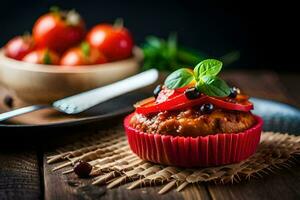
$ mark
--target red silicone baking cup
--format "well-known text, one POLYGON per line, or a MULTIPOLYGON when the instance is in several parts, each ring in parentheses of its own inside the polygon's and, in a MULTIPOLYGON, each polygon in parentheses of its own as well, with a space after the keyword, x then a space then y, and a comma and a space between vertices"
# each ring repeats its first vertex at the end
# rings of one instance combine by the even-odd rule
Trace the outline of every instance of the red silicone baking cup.
POLYGON ((128 140, 131 150, 141 158, 156 163, 185 167, 202 167, 223 165, 240 162, 255 153, 260 140, 263 122, 262 118, 255 116, 257 122, 255 126, 243 132, 237 133, 222 133, 213 135, 193 137, 172 136, 168 135, 152 134, 141 132, 129 126, 129 121, 133 114, 129 114, 124 121, 124 125, 128 140))

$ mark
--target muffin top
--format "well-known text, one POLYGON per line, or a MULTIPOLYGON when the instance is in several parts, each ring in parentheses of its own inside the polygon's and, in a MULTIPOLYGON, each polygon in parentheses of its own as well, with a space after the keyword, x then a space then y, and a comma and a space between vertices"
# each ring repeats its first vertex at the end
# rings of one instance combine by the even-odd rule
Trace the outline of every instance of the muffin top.
POLYGON ((185 136, 191 136, 193 137, 210 135, 220 133, 236 133, 241 132, 250 128, 256 123, 254 116, 250 112, 233 111, 228 111, 223 109, 217 108, 213 110, 211 114, 203 114, 195 108, 189 108, 184 110, 159 112, 159 113, 146 116, 142 114, 135 113, 130 120, 131 126, 136 129, 143 132, 153 134, 158 133, 162 135, 185 136))
POLYGON ((166 79, 163 85, 157 86, 154 91, 154 97, 149 98, 135 104, 136 110, 129 122, 132 127, 140 131, 151 134, 157 134, 179 136, 190 136, 194 137, 210 135, 220 133, 235 133, 242 132, 250 128, 256 124, 256 119, 252 114, 253 104, 247 100, 249 97, 241 93, 239 89, 235 87, 229 87, 224 80, 217 77, 222 67, 222 62, 214 59, 210 59, 200 62, 193 70, 185 68, 180 69, 170 74, 166 79))

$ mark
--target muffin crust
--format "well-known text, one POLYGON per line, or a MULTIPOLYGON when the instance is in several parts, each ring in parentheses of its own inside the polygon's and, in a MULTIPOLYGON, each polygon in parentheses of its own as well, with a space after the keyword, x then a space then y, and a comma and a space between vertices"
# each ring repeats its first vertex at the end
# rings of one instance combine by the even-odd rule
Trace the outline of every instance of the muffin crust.
POLYGON ((214 109, 212 113, 208 114, 201 114, 198 108, 190 108, 185 110, 179 111, 168 111, 160 112, 156 114, 148 115, 144 115, 136 113, 133 115, 130 121, 130 125, 134 128, 138 130, 146 133, 153 134, 157 133, 162 135, 183 136, 190 136, 194 137, 201 136, 211 135, 219 133, 236 133, 244 131, 252 127, 256 122, 255 117, 249 112, 233 111, 225 110, 218 108, 214 109))

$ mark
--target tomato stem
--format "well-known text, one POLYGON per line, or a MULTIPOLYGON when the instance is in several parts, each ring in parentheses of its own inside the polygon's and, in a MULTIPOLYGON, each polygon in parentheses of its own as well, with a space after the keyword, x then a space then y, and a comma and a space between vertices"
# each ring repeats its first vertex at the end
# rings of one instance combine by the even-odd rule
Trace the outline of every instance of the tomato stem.
POLYGON ((49 10, 51 11, 49 12, 55 13, 59 13, 60 12, 60 8, 57 6, 51 6, 49 10))
POLYGON ((87 59, 90 54, 90 45, 86 42, 82 42, 81 45, 81 50, 83 54, 87 59))
POLYGON ((74 26, 78 25, 80 23, 81 17, 75 10, 71 10, 67 12, 66 17, 66 21, 69 25, 74 26))
POLYGON ((51 63, 52 65, 52 62, 49 51, 50 50, 46 49, 43 59, 43 63, 46 64, 50 65, 51 63))
POLYGON ((123 28, 124 24, 124 22, 123 18, 117 18, 114 22, 113 26, 116 28, 120 28, 118 29, 123 28))

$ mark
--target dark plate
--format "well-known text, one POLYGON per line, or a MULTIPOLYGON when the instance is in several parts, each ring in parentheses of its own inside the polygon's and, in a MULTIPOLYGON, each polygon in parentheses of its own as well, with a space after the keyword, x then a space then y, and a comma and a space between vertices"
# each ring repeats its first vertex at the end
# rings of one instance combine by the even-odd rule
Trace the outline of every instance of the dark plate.
MULTIPOLYGON (((32 125, 28 124, 26 125, 4 124, 0 124, 0 130, 7 129, 24 129, 28 128, 32 129, 41 128, 54 128, 71 127, 78 126, 87 125, 114 118, 118 116, 124 115, 132 111, 133 109, 132 105, 137 101, 146 97, 148 95, 144 93, 130 93, 101 104, 86 112, 81 115, 82 117, 72 121, 39 125, 32 125)), ((300 134, 300 111, 298 108, 282 103, 274 101, 256 98, 251 98, 251 101, 255 104, 255 109, 253 112, 257 115, 262 116, 264 120, 264 130, 269 131, 288 132, 294 134, 300 134)))
POLYGON ((300 135, 300 109, 293 106, 275 101, 257 98, 251 98, 251 100, 254 104, 255 109, 254 109, 253 113, 260 116, 264 119, 264 125, 263 127, 264 131, 285 132, 292 134, 299 135, 300 135))
POLYGON ((121 116, 133 111, 133 104, 140 100, 145 98, 149 96, 149 94, 143 93, 138 93, 129 93, 100 104, 80 114, 78 118, 69 120, 70 121, 45 124, 41 124, 37 125, 33 124, 12 124, 4 123, 0 124, 0 130, 9 129, 20 129, 25 130, 23 129, 52 128, 61 128, 77 126, 93 124, 108 120, 116 117, 121 116))

